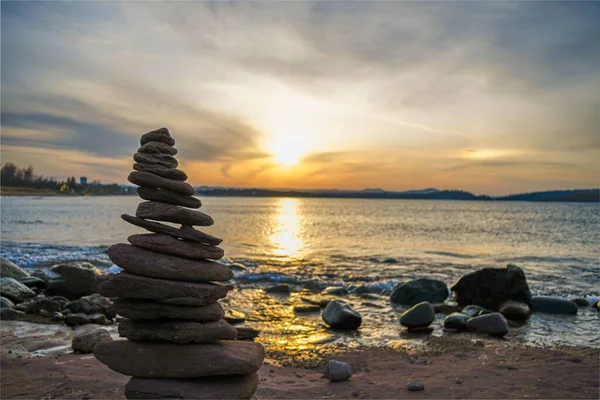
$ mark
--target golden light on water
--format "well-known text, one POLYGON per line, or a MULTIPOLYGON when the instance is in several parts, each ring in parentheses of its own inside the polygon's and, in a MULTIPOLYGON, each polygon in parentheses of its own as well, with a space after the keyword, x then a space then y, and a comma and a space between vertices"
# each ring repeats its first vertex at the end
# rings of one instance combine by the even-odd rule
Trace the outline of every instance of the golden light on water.
POLYGON ((304 243, 301 237, 301 218, 299 212, 299 199, 280 198, 277 205, 278 209, 275 225, 271 235, 270 240, 274 248, 275 255, 290 257, 298 257, 304 243))

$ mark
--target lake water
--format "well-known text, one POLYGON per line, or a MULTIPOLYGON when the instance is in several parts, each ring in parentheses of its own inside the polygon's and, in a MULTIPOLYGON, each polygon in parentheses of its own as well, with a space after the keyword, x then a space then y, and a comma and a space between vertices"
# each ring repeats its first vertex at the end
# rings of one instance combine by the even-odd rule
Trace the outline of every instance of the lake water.
MULTIPOLYGON (((510 263, 523 267, 533 293, 566 297, 600 295, 600 209, 597 204, 385 200, 205 197, 202 210, 214 217, 215 225, 206 229, 208 233, 221 237, 226 254, 224 262, 244 264, 248 271, 235 275, 239 279, 258 283, 279 282, 318 286, 341 284, 347 287, 364 284, 377 293, 383 293, 402 280, 423 276, 441 279, 450 285, 460 276, 482 266, 503 266, 510 263)), ((121 213, 134 214, 140 198, 134 197, 1 197, 2 254, 22 267, 39 268, 61 261, 74 260, 91 261, 107 272, 117 271, 105 254, 108 245, 126 241, 127 236, 142 231, 120 220, 121 213)), ((579 315, 582 339, 568 339, 565 343, 578 344, 599 327, 597 313, 579 315)), ((592 339, 600 344, 596 333, 592 339)))

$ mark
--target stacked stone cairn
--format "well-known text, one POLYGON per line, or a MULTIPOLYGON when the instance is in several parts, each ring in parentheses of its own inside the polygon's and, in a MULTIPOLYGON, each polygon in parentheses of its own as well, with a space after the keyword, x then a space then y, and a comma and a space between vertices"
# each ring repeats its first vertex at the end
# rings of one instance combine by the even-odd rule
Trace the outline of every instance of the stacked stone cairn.
POLYGON ((151 398, 216 399, 252 398, 258 383, 257 371, 264 361, 264 348, 258 343, 236 340, 237 330, 224 320, 224 311, 218 300, 224 298, 233 287, 225 282, 234 276, 229 267, 215 261, 223 257, 224 251, 217 246, 223 240, 195 229, 194 226, 210 226, 214 222, 210 216, 194 209, 201 207, 201 202, 193 196, 195 190, 185 182, 187 175, 177 168, 175 141, 165 127, 145 134, 141 138, 141 145, 134 157, 134 171, 128 177, 129 181, 140 186, 137 190, 140 197, 146 201, 139 204, 135 216, 122 215, 123 220, 154 233, 133 235, 128 238, 129 244, 115 244, 108 249, 109 258, 124 270, 101 284, 100 293, 113 299, 118 314, 126 318, 119 323, 119 335, 127 339, 97 344, 94 351, 96 358, 113 370, 132 377, 125 387, 125 394, 128 399, 151 398), (178 229, 163 222, 181 225, 178 229))

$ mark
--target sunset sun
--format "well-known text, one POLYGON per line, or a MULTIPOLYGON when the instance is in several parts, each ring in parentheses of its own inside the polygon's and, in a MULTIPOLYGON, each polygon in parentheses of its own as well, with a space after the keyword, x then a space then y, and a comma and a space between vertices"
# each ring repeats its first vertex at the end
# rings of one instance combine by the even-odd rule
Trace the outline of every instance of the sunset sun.
POLYGON ((274 141, 270 146, 269 151, 272 155, 274 161, 281 166, 293 166, 297 164, 306 153, 305 147, 302 144, 296 137, 281 137, 274 141))

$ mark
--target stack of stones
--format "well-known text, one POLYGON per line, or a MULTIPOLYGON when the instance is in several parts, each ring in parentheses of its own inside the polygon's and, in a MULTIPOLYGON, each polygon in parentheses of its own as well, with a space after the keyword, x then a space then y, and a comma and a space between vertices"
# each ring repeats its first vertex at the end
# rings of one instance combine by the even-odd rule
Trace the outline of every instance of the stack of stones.
POLYGON ((100 293, 113 299, 118 314, 126 318, 119 323, 119 335, 129 340, 99 343, 94 350, 96 358, 113 370, 132 377, 125 387, 126 398, 160 398, 209 399, 252 398, 258 383, 257 371, 264 360, 264 349, 260 344, 236 340, 237 330, 223 319, 224 311, 218 301, 226 296, 233 286, 223 283, 234 277, 229 267, 215 261, 223 256, 223 250, 218 247, 222 240, 195 229, 194 226, 209 226, 213 224, 213 218, 197 210, 202 203, 193 196, 195 190, 185 182, 187 175, 177 168, 175 141, 165 127, 142 135, 141 145, 134 157, 134 171, 128 177, 129 181, 140 186, 137 194, 146 201, 139 204, 135 216, 122 215, 123 220, 154 233, 133 235, 128 238, 129 244, 115 244, 108 249, 109 258, 124 271, 103 283, 100 288, 100 293), (179 229, 156 220, 181 225, 179 229))

